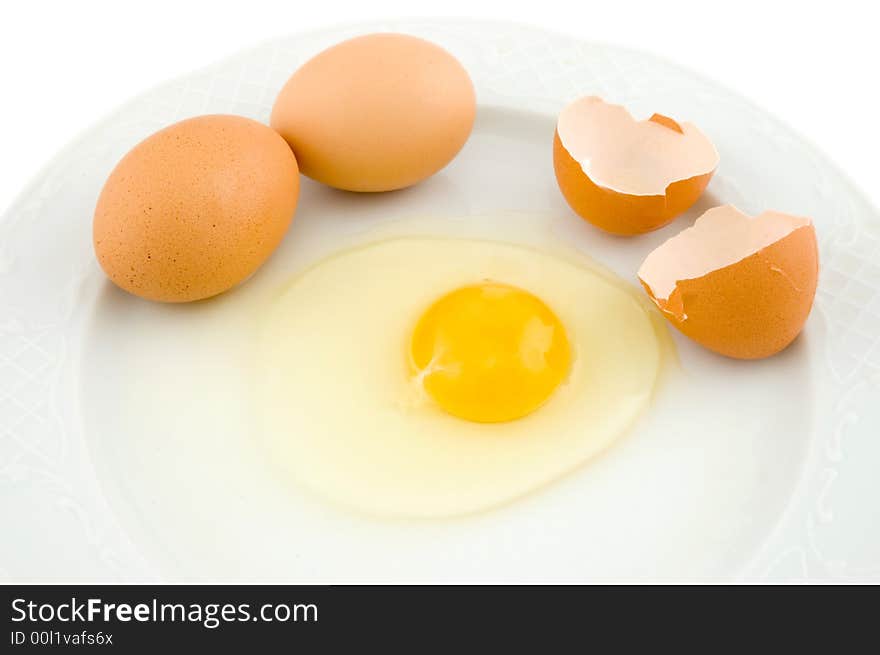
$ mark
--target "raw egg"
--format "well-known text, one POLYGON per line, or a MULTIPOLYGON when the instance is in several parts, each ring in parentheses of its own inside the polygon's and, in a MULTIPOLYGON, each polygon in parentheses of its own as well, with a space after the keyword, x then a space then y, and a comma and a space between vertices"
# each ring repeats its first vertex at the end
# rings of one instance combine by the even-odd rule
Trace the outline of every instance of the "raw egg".
POLYGON ((456 416, 479 422, 497 422, 517 419, 530 413, 546 401, 567 375, 570 364, 570 347, 561 321, 539 298, 524 290, 496 282, 482 282, 457 289, 438 300, 420 317, 411 341, 411 359, 416 375, 424 389, 443 409, 456 416))
POLYGON ((227 115, 209 115, 184 120, 159 131, 135 146, 114 168, 101 191, 94 214, 93 239, 96 256, 107 276, 122 289, 147 299, 169 302, 184 302, 202 299, 224 292, 251 275, 266 260, 280 242, 289 225, 297 205, 299 182, 297 163, 285 140, 267 126, 246 118, 227 115))
POLYGON ((451 54, 433 43, 405 34, 379 33, 350 39, 321 52, 295 72, 278 95, 271 114, 271 124, 290 144, 304 174, 322 183, 345 190, 374 192, 398 189, 412 185, 434 174, 448 164, 465 144, 474 123, 476 104, 473 84, 464 68, 451 54))
POLYGON ((340 252, 295 277, 274 299, 262 320, 259 393, 269 457, 287 479, 332 503, 373 515, 397 517, 453 516, 487 509, 537 489, 583 464, 623 434, 650 401, 661 362, 661 346, 649 305, 633 289, 581 259, 510 244, 475 239, 399 237, 340 252))
POLYGON ((671 323, 684 334, 711 350, 734 358, 755 359, 773 355, 788 346, 801 331, 812 307, 818 280, 818 252, 815 231, 810 219, 769 210, 752 218, 730 204, 708 210, 689 228, 668 240, 648 255, 639 270, 638 276, 649 296, 671 323))
POLYGON ((656 114, 644 121, 636 121, 624 107, 603 102, 600 98, 588 96, 571 103, 559 115, 554 142, 554 166, 558 184, 567 202, 579 216, 608 232, 621 235, 639 234, 662 227, 693 205, 707 186, 718 164, 719 156, 711 141, 691 123, 679 123, 668 117, 656 114))

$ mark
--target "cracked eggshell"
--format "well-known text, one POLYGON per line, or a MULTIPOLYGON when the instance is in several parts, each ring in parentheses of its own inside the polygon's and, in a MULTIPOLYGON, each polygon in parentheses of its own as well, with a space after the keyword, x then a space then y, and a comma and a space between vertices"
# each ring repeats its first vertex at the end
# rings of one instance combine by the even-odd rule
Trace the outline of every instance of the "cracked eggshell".
POLYGON ((436 173, 450 162, 465 144, 473 127, 476 111, 475 91, 467 71, 448 51, 426 40, 403 34, 377 33, 346 40, 318 54, 295 71, 280 92, 273 107, 270 124, 290 143, 304 175, 330 186, 349 191, 376 192, 395 190, 413 185, 436 173))
POLYGON ((162 302, 186 302, 210 297, 230 289, 254 273, 279 245, 292 219, 298 200, 299 178, 296 160, 286 142, 268 126, 247 118, 227 115, 207 115, 184 120, 156 132, 130 150, 111 172, 99 196, 93 220, 93 245, 99 264, 114 284, 139 297, 162 302))
POLYGON ((656 114, 644 121, 636 121, 624 107, 606 103, 598 97, 588 96, 569 104, 560 114, 554 139, 554 166, 558 185, 569 205, 581 217, 605 231, 620 235, 633 235, 661 228, 693 205, 705 189, 718 165, 719 156, 712 142, 691 123, 679 123, 668 117, 656 114))
POLYGON ((648 255, 637 274, 647 293, 669 321, 684 334, 712 351, 734 358, 757 359, 773 355, 788 346, 801 331, 812 307, 818 280, 818 252, 815 232, 811 219, 769 211, 752 218, 731 205, 712 208, 702 215, 694 225, 668 240, 648 255))

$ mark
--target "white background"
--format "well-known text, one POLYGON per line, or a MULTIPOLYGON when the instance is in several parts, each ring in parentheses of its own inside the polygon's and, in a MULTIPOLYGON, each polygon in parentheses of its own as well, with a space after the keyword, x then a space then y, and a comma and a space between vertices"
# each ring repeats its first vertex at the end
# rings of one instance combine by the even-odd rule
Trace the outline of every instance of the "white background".
POLYGON ((0 31, 0 212, 8 206, 21 188, 63 144, 129 98, 162 81, 207 64, 267 38, 341 22, 419 16, 442 16, 498 18, 535 24, 592 40, 621 44, 653 52, 708 75, 752 99, 818 145, 879 205, 880 95, 880 38, 873 3, 838 0, 832 3, 739 0, 725 3, 677 0, 586 0, 514 2, 465 1, 321 0, 249 0, 201 2, 154 0, 139 2, 17 0, 4 6, 0 31))

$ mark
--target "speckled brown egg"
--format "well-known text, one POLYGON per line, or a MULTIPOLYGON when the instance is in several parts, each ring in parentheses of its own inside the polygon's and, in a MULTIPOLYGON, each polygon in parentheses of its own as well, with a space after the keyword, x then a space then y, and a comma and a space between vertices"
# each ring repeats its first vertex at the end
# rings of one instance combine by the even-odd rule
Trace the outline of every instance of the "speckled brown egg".
POLYGON ((184 302, 207 298, 228 290, 254 273, 278 246, 294 215, 300 188, 297 161, 284 139, 264 124, 242 117, 226 115, 207 115, 184 120, 151 135, 126 154, 107 179, 96 206, 93 225, 94 248, 101 267, 115 284, 132 294, 155 301, 184 302))

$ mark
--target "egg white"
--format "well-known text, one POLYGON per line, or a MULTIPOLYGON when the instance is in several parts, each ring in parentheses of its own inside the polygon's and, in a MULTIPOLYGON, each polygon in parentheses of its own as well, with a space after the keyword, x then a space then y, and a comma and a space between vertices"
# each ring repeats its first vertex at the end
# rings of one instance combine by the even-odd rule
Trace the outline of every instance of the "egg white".
POLYGON ((262 320, 259 372, 259 394, 265 443, 281 474, 323 499, 369 514, 393 517, 433 517, 466 514, 499 505, 531 491, 580 466, 623 434, 650 400, 662 359, 660 344, 650 315, 628 287, 578 262, 521 246, 473 239, 402 237, 344 251, 319 263, 289 282, 272 304, 262 320), (574 352, 570 376, 541 408, 523 419, 499 424, 475 424, 446 414, 412 382, 407 364, 408 337, 421 313, 437 298, 457 287, 490 279, 524 288, 542 299, 561 318, 574 352))

